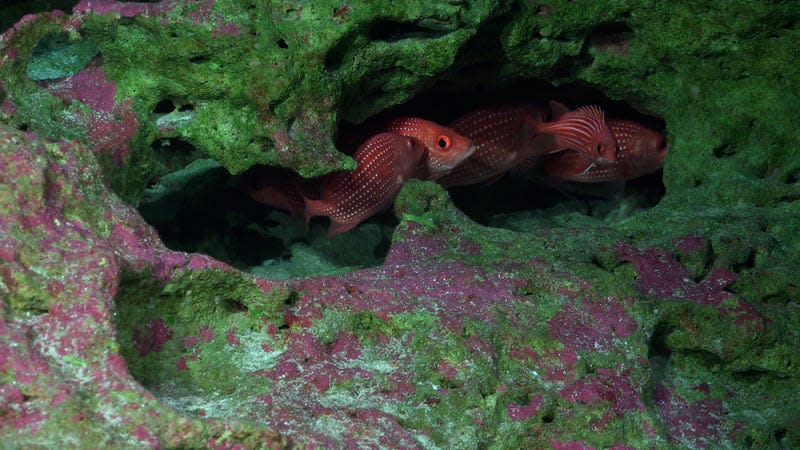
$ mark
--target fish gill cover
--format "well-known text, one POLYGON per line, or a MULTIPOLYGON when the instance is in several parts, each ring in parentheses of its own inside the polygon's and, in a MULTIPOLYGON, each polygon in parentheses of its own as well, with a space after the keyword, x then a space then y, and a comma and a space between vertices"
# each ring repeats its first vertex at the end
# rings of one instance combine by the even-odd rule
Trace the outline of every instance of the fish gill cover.
POLYGON ((800 321, 796 272, 800 264, 800 137, 797 132, 799 13, 791 2, 493 2, 349 2, 75 1, 63 10, 20 17, 0 38, 0 440, 11 447, 244 448, 296 446, 398 448, 791 448, 799 446, 798 353, 800 321), (582 192, 547 193, 524 180, 524 211, 503 204, 521 185, 516 181, 460 193, 427 181, 408 181, 395 201, 394 216, 381 218, 328 241, 292 222, 289 216, 252 203, 234 188, 234 177, 257 165, 281 166, 308 178, 354 166, 333 144, 339 131, 396 106, 444 122, 499 93, 621 109, 654 127, 665 125, 670 144, 662 178, 627 187, 621 197, 587 199, 582 192), (167 248, 181 233, 196 233, 192 248, 167 248), (176 205, 195 204, 179 221, 176 205), (285 265, 285 248, 303 263, 285 265), (170 226, 157 231, 141 217, 170 226), (491 188, 500 201, 480 199, 491 188), (656 199, 640 198, 653 185, 656 199), (205 225, 193 230, 182 225, 194 221, 205 225), (550 202, 529 199, 552 194, 550 202))

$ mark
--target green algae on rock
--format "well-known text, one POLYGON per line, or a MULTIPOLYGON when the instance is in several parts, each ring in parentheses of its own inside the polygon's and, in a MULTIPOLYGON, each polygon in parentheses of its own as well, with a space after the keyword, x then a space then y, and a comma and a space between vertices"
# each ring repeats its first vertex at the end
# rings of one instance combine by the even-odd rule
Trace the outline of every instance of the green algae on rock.
POLYGON ((217 2, 127 2, 79 3, 75 16, 42 15, 25 19, 1 39, 2 121, 29 131, 28 135, 1 125, 0 335, 3 436, 26 445, 77 446, 90 442, 122 447, 285 445, 270 427, 304 444, 403 447, 703 448, 710 445, 797 448, 798 317, 796 271, 800 264, 800 140, 796 126, 800 71, 792 58, 800 47, 799 13, 791 2, 488 2, 414 2, 397 7, 365 2, 217 2), (665 196, 656 207, 633 214, 584 214, 565 205, 493 220, 509 229, 478 225, 456 210, 443 189, 430 183, 409 183, 396 201, 401 222, 384 265, 343 275, 277 282, 253 279, 207 257, 166 251, 155 232, 103 185, 97 153, 116 192, 135 204, 148 183, 194 158, 159 161, 152 143, 178 139, 235 173, 259 162, 290 167, 308 177, 350 166, 331 144, 337 120, 359 121, 447 79, 460 90, 534 77, 558 84, 584 82, 666 120, 671 150, 664 170, 665 196), (26 72, 36 46, 69 26, 96 45, 101 54, 65 81, 35 83, 26 72), (157 106, 168 99, 175 111, 161 112, 157 106), (87 141, 91 147, 44 139, 87 141), (127 373, 157 394, 156 400, 127 373))

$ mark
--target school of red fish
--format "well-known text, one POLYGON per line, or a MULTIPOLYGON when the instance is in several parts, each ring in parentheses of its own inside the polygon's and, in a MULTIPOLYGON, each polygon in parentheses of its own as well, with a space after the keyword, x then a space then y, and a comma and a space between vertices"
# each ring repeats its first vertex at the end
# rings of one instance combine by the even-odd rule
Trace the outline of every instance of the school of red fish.
POLYGON ((368 218, 389 208, 406 180, 413 178, 438 181, 444 188, 494 182, 507 174, 524 175, 537 168, 545 174, 551 186, 567 181, 589 183, 629 180, 655 171, 662 167, 668 148, 665 134, 633 121, 606 117, 604 111, 597 106, 584 106, 571 110, 559 102, 551 101, 547 105, 529 104, 491 106, 474 110, 459 117, 446 126, 417 117, 397 117, 373 122, 346 136, 341 135, 336 147, 356 160, 357 168, 350 172, 338 172, 316 179, 304 179, 288 169, 264 167, 251 171, 242 184, 243 190, 254 200, 289 212, 296 217, 326 216, 331 220, 328 237, 350 230, 368 218))

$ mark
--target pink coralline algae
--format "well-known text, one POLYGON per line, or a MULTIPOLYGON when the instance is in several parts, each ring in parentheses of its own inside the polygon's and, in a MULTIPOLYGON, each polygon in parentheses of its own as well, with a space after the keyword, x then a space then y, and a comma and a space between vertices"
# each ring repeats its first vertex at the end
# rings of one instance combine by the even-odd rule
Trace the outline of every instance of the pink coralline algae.
POLYGON ((642 401, 640 393, 643 387, 634 384, 630 378, 631 370, 624 370, 619 373, 610 369, 602 368, 597 370, 597 375, 586 377, 567 386, 560 391, 561 397, 573 402, 585 404, 608 404, 608 411, 593 425, 600 430, 615 417, 621 418, 629 411, 645 412, 645 407, 642 401))
POLYGON ((88 139, 92 144, 92 148, 99 153, 111 153, 115 162, 121 164, 128 155, 129 151, 129 143, 137 132, 138 126, 138 118, 132 107, 129 99, 120 103, 115 103, 116 87, 113 82, 107 80, 103 71, 97 62, 93 61, 83 70, 66 79, 55 81, 45 86, 50 92, 65 101, 77 100, 83 103, 89 108, 89 112, 81 112, 77 119, 88 131, 88 139))
POLYGON ((345 302, 353 312, 366 310, 392 314, 421 309, 429 309, 439 315, 443 324, 448 328, 455 331, 460 330, 467 318, 492 322, 495 317, 495 310, 511 305, 516 299, 515 290, 522 281, 502 272, 490 273, 478 267, 450 261, 438 261, 434 258, 437 251, 443 248, 443 242, 434 243, 428 236, 419 238, 419 245, 428 251, 423 262, 417 253, 407 252, 407 246, 415 244, 401 243, 391 249, 386 261, 380 268, 363 270, 339 277, 323 277, 292 282, 294 289, 305 293, 294 313, 299 318, 321 317, 320 310, 326 306, 345 302))
POLYGON ((656 389, 655 401, 672 441, 680 445, 690 445, 696 448, 705 448, 712 444, 720 442, 725 433, 725 411, 721 400, 706 398, 692 402, 691 403, 677 395, 674 388, 658 385, 656 389))
POLYGON ((691 273, 684 266, 674 259, 670 252, 658 248, 638 249, 629 244, 618 244, 616 250, 622 261, 631 261, 639 277, 632 284, 640 292, 665 300, 686 300, 718 308, 722 314, 733 316, 736 325, 746 325, 755 331, 764 330, 764 320, 755 309, 747 303, 733 298, 733 294, 724 289, 737 279, 734 273, 724 268, 713 268, 705 279, 699 282, 693 281, 691 273))
MULTIPOLYGON (((171 432, 221 436, 224 430, 240 426, 227 424, 202 424, 164 408, 131 377, 110 336, 115 336, 112 315, 122 270, 147 271, 163 282, 187 267, 228 267, 209 258, 171 251, 165 248, 154 231, 141 218, 135 210, 95 183, 103 178, 90 150, 74 143, 47 143, 0 124, 0 183, 14 195, 0 197, 0 231, 3 257, 0 261, 0 283, 7 292, 0 295, 0 373, 13 375, 12 389, 2 394, 12 402, 0 404, 0 426, 7 439, 37 439, 44 423, 66 414, 70 417, 83 417, 74 413, 75 405, 85 405, 84 398, 93 398, 92 406, 80 406, 94 424, 107 423, 107 430, 122 439, 143 439, 147 443, 167 443, 171 432), (176 423, 173 431, 164 431, 163 420, 176 423), (27 401, 14 403, 18 390, 27 401)), ((162 319, 143 324, 138 344, 141 354, 159 352, 171 333, 162 319)), ((82 426, 47 439, 81 440, 82 426)), ((267 430, 249 431, 269 442, 281 439, 267 430)), ((86 439, 97 439, 101 435, 87 435, 86 439)))
POLYGON ((512 421, 520 421, 531 418, 537 414, 541 406, 543 398, 543 394, 537 394, 525 405, 521 405, 509 404, 507 407, 507 414, 512 421))
POLYGON ((552 318, 548 322, 550 333, 553 338, 580 350, 597 351, 608 351, 614 348, 614 339, 621 339, 630 336, 636 329, 637 325, 635 320, 616 299, 610 297, 601 300, 585 297, 581 302, 570 302, 566 305, 552 318))
POLYGON ((165 322, 162 318, 156 318, 149 322, 144 330, 137 326, 134 327, 134 344, 137 348, 140 356, 144 356, 151 352, 160 352, 164 344, 172 338, 172 332, 165 322))

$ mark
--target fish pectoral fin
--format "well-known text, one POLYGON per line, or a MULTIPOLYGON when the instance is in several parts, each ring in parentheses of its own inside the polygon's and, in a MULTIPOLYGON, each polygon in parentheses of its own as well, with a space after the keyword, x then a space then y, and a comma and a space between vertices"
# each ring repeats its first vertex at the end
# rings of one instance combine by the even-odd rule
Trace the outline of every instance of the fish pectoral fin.
POLYGON ((519 163, 515 166, 510 169, 509 172, 511 175, 516 177, 525 175, 531 171, 537 164, 539 160, 538 156, 530 156, 519 163))
POLYGON ((484 182, 484 185, 488 186, 493 184, 495 183, 502 178, 505 174, 506 173, 501 173, 496 175, 495 175, 488 179, 484 182))
POLYGON ((330 238, 338 234, 343 233, 350 230, 358 225, 358 223, 343 223, 332 220, 328 232, 327 237, 330 238))

